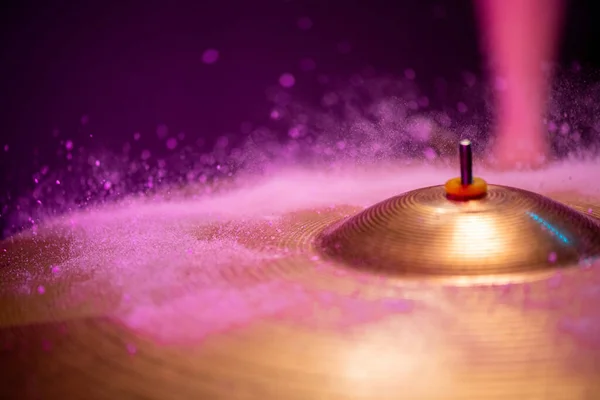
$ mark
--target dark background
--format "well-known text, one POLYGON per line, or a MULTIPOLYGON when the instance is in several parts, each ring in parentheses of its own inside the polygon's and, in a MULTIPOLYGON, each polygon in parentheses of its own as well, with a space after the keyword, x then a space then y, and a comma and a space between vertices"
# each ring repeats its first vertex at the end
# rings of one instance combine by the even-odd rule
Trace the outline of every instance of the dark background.
MULTIPOLYGON (((438 76, 456 80, 465 69, 480 74, 482 63, 473 8, 470 0, 337 1, 305 0, 89 1, 8 1, 0 11, 0 182, 3 199, 24 192, 32 184, 31 173, 42 164, 52 165, 59 139, 72 139, 87 146, 99 145, 117 149, 137 131, 144 137, 155 136, 157 124, 166 124, 174 132, 185 131, 187 141, 202 137, 209 140, 225 132, 239 132, 241 122, 265 118, 269 110, 265 90, 284 72, 291 72, 298 78, 293 95, 310 98, 317 87, 315 76, 322 73, 342 76, 372 65, 380 73, 401 74, 406 67, 414 68, 420 83, 425 86, 438 76), (221 58, 213 65, 202 64, 201 55, 206 48, 219 49, 221 58), (312 57, 318 66, 315 72, 300 72, 299 61, 305 57, 312 57), (312 20, 313 27, 306 31, 298 28, 297 19, 305 16, 312 20), (344 40, 351 45, 350 53, 342 54, 336 48, 344 40), (80 121, 83 115, 89 116, 89 125, 82 127, 80 121)), ((594 0, 571 0, 569 4, 560 62, 566 66, 575 61, 593 67, 600 66, 600 29, 594 0)))

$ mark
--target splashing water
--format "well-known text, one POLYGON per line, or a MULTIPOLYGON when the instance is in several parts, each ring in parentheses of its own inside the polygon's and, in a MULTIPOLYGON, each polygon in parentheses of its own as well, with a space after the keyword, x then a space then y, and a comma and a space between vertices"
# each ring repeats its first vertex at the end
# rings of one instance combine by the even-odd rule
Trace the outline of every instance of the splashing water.
MULTIPOLYGON (((241 239, 265 234, 264 226, 278 233, 279 223, 288 213, 337 205, 365 207, 390 196, 419 187, 440 184, 458 172, 439 161, 453 152, 457 138, 463 135, 487 144, 485 102, 475 78, 467 74, 455 104, 434 109, 435 96, 425 96, 415 84, 413 70, 403 80, 375 77, 369 72, 353 77, 349 85, 328 86, 319 109, 292 100, 287 88, 293 85, 293 76, 282 75, 283 82, 268 93, 273 105, 270 122, 260 126, 244 126, 248 140, 221 137, 210 152, 201 153, 182 136, 173 136, 164 125, 156 131, 172 156, 155 160, 146 148, 135 147, 141 136, 137 133, 124 145, 123 154, 75 152, 77 144, 67 140, 62 146, 69 156, 66 169, 53 171, 43 168, 33 177, 36 186, 31 196, 24 197, 11 214, 14 228, 29 226, 35 244, 37 230, 62 232, 66 227, 71 233, 63 259, 48 266, 44 260, 30 268, 31 294, 44 295, 66 275, 85 276, 60 297, 67 307, 77 298, 88 299, 99 290, 118 299, 117 304, 104 311, 126 325, 165 341, 195 340, 263 318, 282 318, 310 324, 313 310, 335 308, 337 314, 326 321, 333 327, 340 328, 425 306, 417 300, 396 293, 391 299, 371 299, 309 287, 284 274, 261 280, 255 277, 273 272, 269 266, 291 256, 289 248, 250 248, 241 239), (231 235, 222 234, 221 230, 230 225, 240 226, 231 235)), ((578 87, 573 79, 557 86, 547 124, 556 152, 564 159, 541 171, 499 173, 477 169, 488 181, 541 192, 574 191, 600 198, 600 186, 591 178, 600 171, 600 164, 595 155, 600 124, 595 118, 597 87, 578 87)), ((594 318, 584 324, 573 320, 562 323, 565 330, 572 332, 598 330, 600 319, 594 318)))
MULTIPOLYGON (((240 134, 219 137, 212 149, 203 150, 204 142, 200 139, 194 142, 183 133, 173 134, 166 125, 158 125, 155 135, 143 135, 136 131, 118 153, 89 149, 73 140, 57 136, 58 143, 57 157, 63 163, 53 168, 43 164, 31 178, 34 187, 30 193, 13 193, 2 201, 2 216, 6 222, 6 235, 37 225, 47 217, 133 196, 166 196, 183 188, 197 197, 210 195, 219 188, 238 184, 249 176, 267 176, 283 169, 303 165, 325 172, 353 166, 386 164, 401 165, 418 165, 443 164, 454 151, 459 137, 470 137, 475 143, 475 156, 481 156, 485 147, 493 141, 488 134, 490 123, 488 94, 475 75, 465 72, 462 81, 456 84, 440 80, 432 94, 421 90, 414 80, 377 76, 371 69, 352 77, 348 83, 331 81, 324 86, 320 106, 316 107, 294 99, 288 89, 278 83, 268 90, 268 98, 273 104, 269 119, 260 124, 245 122, 240 128, 240 134), (159 140, 166 152, 149 151, 151 140, 159 140)), ((558 79, 551 97, 550 110, 545 120, 551 145, 559 159, 592 160, 597 158, 600 141, 599 107, 595 101, 599 94, 600 85, 589 84, 588 76, 578 70, 577 74, 564 70, 558 79)), ((284 72, 286 86, 294 77, 284 72)))

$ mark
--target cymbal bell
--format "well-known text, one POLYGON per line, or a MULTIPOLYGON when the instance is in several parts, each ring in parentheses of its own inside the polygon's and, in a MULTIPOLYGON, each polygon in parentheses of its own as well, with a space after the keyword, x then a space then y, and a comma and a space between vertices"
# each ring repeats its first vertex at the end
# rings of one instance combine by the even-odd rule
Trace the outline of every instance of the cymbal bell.
POLYGON ((406 275, 422 274, 429 275, 494 275, 512 272, 522 272, 577 264, 600 254, 600 225, 597 221, 565 205, 538 194, 519 189, 493 185, 473 176, 471 141, 463 140, 459 142, 460 177, 448 181, 445 186, 437 186, 419 189, 388 199, 324 230, 316 241, 323 254, 353 266, 378 272, 406 275))
POLYGON ((580 261, 600 255, 600 226, 597 221, 561 203, 531 192, 509 187, 490 185, 486 197, 467 201, 455 201, 448 199, 442 185, 412 191, 386 200, 324 230, 318 239, 318 246, 325 255, 359 268, 392 274, 411 275, 475 275, 511 273, 575 265, 580 261))

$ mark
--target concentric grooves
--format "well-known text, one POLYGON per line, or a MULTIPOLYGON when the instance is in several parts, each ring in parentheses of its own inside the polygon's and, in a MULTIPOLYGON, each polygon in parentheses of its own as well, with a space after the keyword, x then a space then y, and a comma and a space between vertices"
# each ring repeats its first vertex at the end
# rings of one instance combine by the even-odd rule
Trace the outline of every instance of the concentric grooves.
MULTIPOLYGON (((393 399, 406 392, 405 398, 485 399, 600 398, 599 327, 600 265, 519 275, 520 279, 481 276, 455 281, 430 275, 423 279, 391 279, 351 268, 341 259, 336 263, 315 254, 315 245, 336 235, 347 241, 360 236, 359 228, 366 232, 365 239, 407 226, 449 225, 447 214, 458 213, 456 204, 444 202, 432 189, 389 200, 364 213, 356 206, 339 206, 292 212, 278 218, 196 225, 191 230, 198 241, 226 244, 207 248, 226 253, 222 263, 187 250, 187 245, 176 249, 177 263, 166 264, 170 275, 157 275, 166 265, 153 257, 146 242, 146 263, 122 266, 123 252, 116 257, 103 257, 109 251, 77 230, 68 236, 49 229, 3 242, 0 265, 0 324, 0 398, 36 399, 41 398, 98 399, 141 398, 150 399, 201 398, 293 399, 352 398, 393 399), (225 252, 237 244, 235 253, 261 255, 244 263, 225 252), (48 267, 49 263, 61 265, 58 274, 48 267), (34 290, 40 285, 46 287, 43 293, 34 290)), ((486 202, 466 205, 471 213, 495 219, 508 230, 511 218, 535 233, 517 214, 527 207, 556 225, 567 238, 577 237, 576 251, 599 245, 589 235, 600 221, 598 202, 568 201, 577 211, 531 194, 495 187, 486 202), (501 214, 490 214, 497 206, 501 214)), ((127 227, 119 222, 115 235, 126 240, 127 227)), ((408 241, 413 239, 407 231, 394 233, 408 241)), ((438 240, 419 234, 423 241, 438 240)), ((564 265, 561 254, 554 264, 564 265)))
POLYGON ((528 191, 500 186, 490 185, 488 195, 483 199, 464 202, 456 202, 447 200, 443 186, 438 186, 415 190, 379 203, 348 219, 324 230, 317 240, 317 244, 323 253, 353 266, 377 272, 408 274, 472 275, 522 272, 577 264, 582 259, 600 255, 600 225, 593 219, 558 202, 528 191))

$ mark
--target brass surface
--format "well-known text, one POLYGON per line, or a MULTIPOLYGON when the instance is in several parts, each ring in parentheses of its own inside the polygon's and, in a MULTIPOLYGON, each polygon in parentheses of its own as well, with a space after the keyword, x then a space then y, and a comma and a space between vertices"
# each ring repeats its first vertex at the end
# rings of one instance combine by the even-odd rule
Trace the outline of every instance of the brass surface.
MULTIPOLYGON (((61 262, 72 239, 71 232, 39 231, 36 237, 24 235, 2 243, 0 259, 0 398, 15 399, 325 399, 600 399, 600 311, 600 274, 597 268, 568 263, 574 252, 559 250, 554 270, 542 262, 544 248, 527 260, 541 262, 530 268, 515 260, 511 268, 487 268, 503 275, 445 276, 456 269, 415 268, 411 280, 401 274, 381 275, 372 269, 359 269, 340 258, 323 259, 316 238, 332 224, 342 230, 362 208, 342 206, 291 213, 276 221, 238 224, 231 222, 197 229, 198 240, 230 238, 248 248, 285 254, 254 269, 241 269, 232 264, 217 271, 195 271, 206 276, 206 284, 246 290, 272 282, 286 282, 307 293, 326 293, 272 315, 266 315, 188 343, 166 343, 121 325, 115 317, 124 293, 110 281, 89 287, 91 302, 67 303, 63 301, 78 283, 94 278, 70 272, 50 284, 40 266, 61 262), (33 288, 42 281, 47 287, 43 297, 12 290, 26 284, 33 288), (412 306, 398 308, 399 301, 412 306)), ((600 219, 600 200, 583 200, 571 194, 556 197, 579 213, 554 205, 541 207, 537 199, 520 195, 512 203, 506 194, 504 213, 487 210, 507 240, 513 237, 556 251, 557 244, 516 213, 519 204, 535 204, 538 212, 573 238, 587 238, 573 247, 579 252, 593 251, 596 242, 587 235, 593 227, 579 215, 600 219), (519 223, 511 226, 502 215, 519 223)), ((420 249, 447 263, 443 249, 430 246, 420 249)), ((265 292, 262 300, 267 304, 280 300, 282 294, 265 292)), ((421 205, 420 213, 426 217, 432 211, 421 205)), ((357 248, 366 242, 350 240, 357 248)), ((522 243, 511 243, 523 251, 522 243)))
POLYGON ((453 275, 498 274, 573 265, 583 260, 600 255, 600 224, 588 216, 554 200, 528 191, 507 187, 491 185, 485 198, 466 201, 452 201, 447 198, 443 185, 416 190, 383 201, 328 229, 319 237, 319 245, 323 252, 349 264, 375 271, 396 274, 430 274, 453 275))

